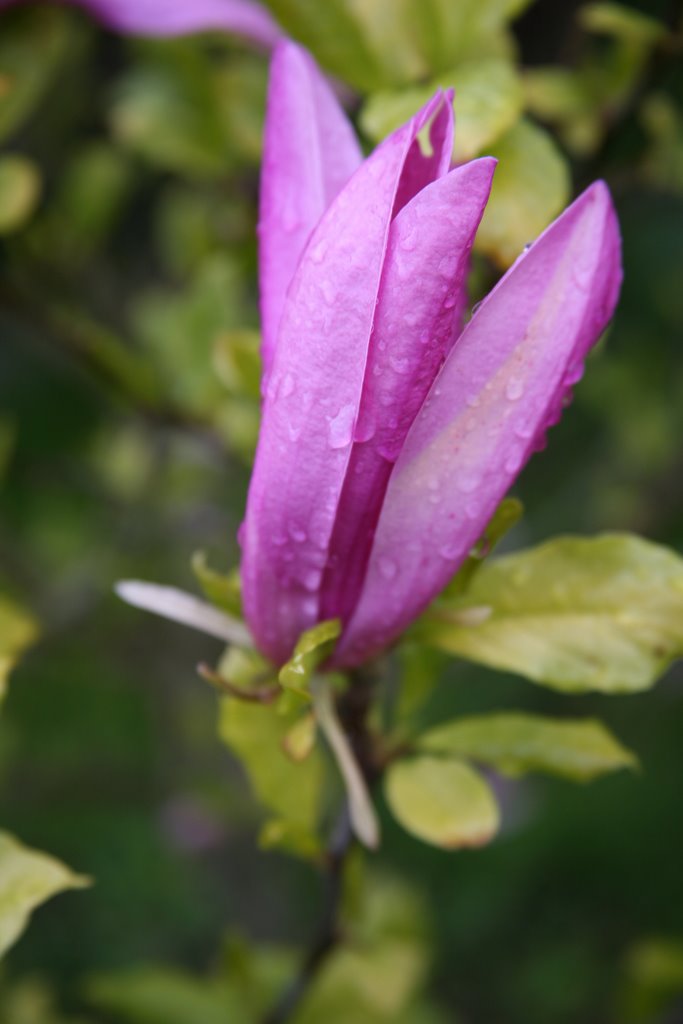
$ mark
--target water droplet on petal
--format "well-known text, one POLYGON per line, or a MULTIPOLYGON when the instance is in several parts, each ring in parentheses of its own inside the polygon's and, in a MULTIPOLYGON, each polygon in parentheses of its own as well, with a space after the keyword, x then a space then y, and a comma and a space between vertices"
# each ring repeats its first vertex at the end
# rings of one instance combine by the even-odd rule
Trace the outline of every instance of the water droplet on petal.
POLYGON ((298 543, 304 543, 307 539, 307 531, 297 524, 292 524, 289 529, 289 533, 292 539, 298 543))
POLYGON ((353 404, 348 404, 341 407, 337 414, 329 423, 329 444, 334 450, 348 446, 352 442, 355 413, 355 408, 353 404))
POLYGON ((328 245, 326 241, 320 241, 311 249, 310 254, 311 259, 314 263, 319 264, 322 262, 327 252, 328 245))
POLYGON ((387 580, 391 580, 395 578, 398 571, 398 567, 395 561, 384 556, 379 558, 379 570, 381 575, 387 580))
POLYGON ((511 401, 515 401, 520 399, 524 393, 525 385, 523 378, 512 376, 508 380, 506 387, 506 396, 511 401))
POLYGON ((441 276, 450 280, 455 275, 458 265, 458 256, 450 255, 442 258, 438 265, 438 271, 441 276))
POLYGON ((410 373, 411 367, 411 363, 409 358, 402 358, 391 356, 389 361, 391 366, 397 374, 406 374, 410 373))
POLYGON ((333 305, 337 297, 337 290, 333 284, 329 279, 323 279, 320 286, 325 302, 329 305, 333 305))
POLYGON ((322 578, 322 571, 315 569, 311 569, 304 573, 302 579, 302 583, 305 589, 312 592, 318 589, 322 578))
POLYGON ((481 479, 479 475, 473 472, 464 471, 457 476, 457 485, 459 490, 464 493, 472 493, 478 488, 481 482, 481 479))
POLYGON ((514 427, 514 433, 518 438, 527 440, 531 438, 533 435, 534 430, 532 424, 521 422, 523 423, 517 423, 514 427))
POLYGON ((506 460, 504 468, 507 473, 515 473, 520 469, 523 462, 523 451, 514 451, 506 460))

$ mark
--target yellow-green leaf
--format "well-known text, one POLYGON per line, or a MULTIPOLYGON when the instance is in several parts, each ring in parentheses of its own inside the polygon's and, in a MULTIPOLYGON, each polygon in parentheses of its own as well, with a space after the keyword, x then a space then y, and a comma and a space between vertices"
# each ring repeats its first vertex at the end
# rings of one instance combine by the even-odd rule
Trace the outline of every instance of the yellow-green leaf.
POLYGON ((449 849, 480 846, 488 842, 496 832, 499 822, 498 808, 491 789, 479 773, 464 762, 425 755, 399 761, 390 767, 385 780, 385 793, 391 811, 402 826, 412 834, 426 842, 449 849))
POLYGON ((85 877, 75 874, 62 863, 49 855, 26 847, 6 832, 0 832, 0 955, 4 954, 23 932, 34 909, 52 896, 64 890, 87 887, 91 882, 85 877))
POLYGON ((476 247, 487 254, 502 267, 510 265, 528 243, 532 242, 568 202, 570 185, 567 163, 547 132, 524 118, 489 148, 488 152, 499 160, 494 178, 493 189, 475 241, 476 247))
POLYGON ((397 91, 375 93, 364 106, 360 120, 361 127, 373 141, 379 141, 408 119, 440 88, 455 88, 456 131, 453 156, 456 161, 467 160, 482 152, 513 125, 519 117, 522 107, 522 91, 520 81, 511 63, 501 57, 463 62, 428 85, 397 91))
POLYGON ((314 748, 316 737, 316 721, 313 713, 307 712, 300 717, 292 726, 286 734, 283 740, 283 748, 286 754, 296 763, 303 761, 310 755, 314 748))
POLYGON ((424 640, 445 651, 496 668, 517 673, 539 683, 567 692, 601 691, 608 694, 648 689, 673 660, 683 655, 683 559, 672 551, 629 534, 606 534, 594 538, 560 537, 532 549, 483 564, 464 595, 436 602, 423 619, 420 632, 424 640))
POLYGON ((219 731, 221 737, 241 762, 257 798, 278 817, 308 831, 313 830, 317 820, 323 777, 323 764, 319 752, 315 749, 302 763, 296 763, 284 752, 283 743, 296 720, 295 714, 283 715, 273 706, 226 698, 221 703, 219 731))
POLYGON ((39 171, 34 162, 25 156, 17 154, 10 154, 0 157, 0 235, 10 233, 22 227, 32 214, 38 202, 41 189, 41 179, 39 171))
POLYGON ((43 7, 3 13, 0 37, 0 140, 14 131, 40 100, 68 52, 70 37, 70 23, 67 15, 61 10, 43 6, 43 7))
POLYGON ((603 34, 638 45, 647 47, 656 44, 668 34, 668 29, 663 23, 629 5, 612 2, 595 2, 584 5, 580 10, 578 16, 581 27, 591 32, 603 34))
POLYGON ((363 91, 375 88, 382 84, 383 76, 365 34, 358 22, 357 14, 346 0, 327 0, 323 3, 318 0, 268 0, 268 5, 275 15, 278 21, 288 33, 307 47, 326 69, 337 75, 352 86, 363 91))
POLYGON ((304 697, 308 698, 311 678, 316 669, 330 657, 341 631, 341 622, 337 618, 320 623, 304 632, 297 643, 291 659, 280 669, 279 680, 283 687, 304 697))
POLYGON ((453 65, 456 61, 479 55, 489 40, 497 38, 507 23, 520 13, 530 0, 436 0, 410 0, 412 28, 428 66, 438 73, 453 65))
POLYGON ((8 676, 23 651, 38 637, 38 626, 34 618, 14 603, 0 595, 0 702, 5 695, 8 676))
POLYGON ((470 759, 494 768, 504 774, 515 776, 530 772, 545 772, 578 781, 587 781, 602 774, 638 764, 635 756, 618 742, 600 721, 589 719, 575 719, 559 720, 538 715, 512 712, 504 712, 457 719, 439 726, 422 735, 416 742, 418 749, 429 753, 470 759))
POLYGON ((238 569, 225 574, 218 572, 208 565, 206 552, 198 551, 192 557, 192 569, 206 598, 214 604, 234 616, 241 617, 242 613, 241 586, 238 569))

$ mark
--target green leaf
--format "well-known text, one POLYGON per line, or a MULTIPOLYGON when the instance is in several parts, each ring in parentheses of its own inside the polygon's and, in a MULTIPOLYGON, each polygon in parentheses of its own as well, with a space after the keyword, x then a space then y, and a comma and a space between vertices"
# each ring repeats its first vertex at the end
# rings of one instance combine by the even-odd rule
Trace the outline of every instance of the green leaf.
POLYGON ((277 818, 273 818, 264 823, 258 837, 258 846, 264 850, 279 850, 300 858, 320 864, 323 854, 323 848, 320 839, 308 830, 288 821, 277 818))
POLYGON ((385 791, 388 804, 395 817, 407 831, 426 842, 448 849, 481 846, 488 842, 498 829, 499 813, 492 791, 480 774, 464 762, 425 755, 421 755, 398 761, 389 768, 385 781, 385 791))
POLYGON ((130 1024, 224 1024, 229 1021, 244 1019, 245 1007, 238 994, 228 982, 221 979, 195 977, 189 974, 164 967, 145 966, 107 974, 95 975, 87 981, 86 994, 89 1002, 130 1024))
POLYGON ((19 154, 8 154, 0 158, 0 235, 10 233, 22 227, 32 214, 39 200, 41 189, 41 178, 38 168, 32 160, 19 154))
POLYGON ((588 781, 602 774, 638 764, 635 756, 618 742, 602 723, 596 720, 556 719, 525 713, 504 712, 457 719, 428 731, 416 740, 418 750, 430 753, 472 759, 507 775, 516 776, 529 772, 545 772, 578 781, 588 781))
POLYGON ((652 17, 624 4, 609 2, 593 2, 582 6, 578 13, 579 24, 585 30, 610 36, 642 46, 650 47, 661 41, 669 33, 666 25, 652 17))
POLYGON ((631 692, 648 689, 673 660, 683 655, 683 558, 670 550, 629 534, 606 534, 593 538, 563 537, 483 565, 465 595, 437 602, 423 619, 418 633, 437 648, 502 670, 515 672, 537 682, 565 692, 599 691, 606 693, 631 692))
POLYGON ((521 119, 513 128, 491 146, 487 152, 499 160, 491 194, 474 245, 504 268, 510 265, 528 243, 532 242, 561 210, 569 199, 570 184, 567 163, 547 132, 525 119, 521 119))
POLYGON ((333 619, 321 623, 304 632, 297 643, 291 658, 279 671, 279 681, 284 688, 308 699, 311 679, 313 674, 320 665, 330 657, 341 631, 341 620, 333 619))
POLYGON ((237 569, 225 574, 215 570, 208 565, 206 552, 196 551, 191 560, 192 569, 204 594, 207 599, 230 614, 242 618, 241 584, 239 573, 237 569))
POLYGON ((7 681, 9 674, 23 651, 34 642, 38 635, 38 625, 34 618, 14 603, 0 595, 0 702, 6 693, 7 681))
POLYGON ((68 52, 70 35, 68 16, 62 11, 44 6, 38 9, 29 9, 3 13, 0 37, 0 141, 10 135, 32 111, 45 92, 68 52))
POLYGON ((112 129, 117 139, 127 147, 155 165, 197 179, 223 179, 229 164, 237 158, 258 160, 266 87, 266 69, 262 61, 250 55, 228 60, 218 45, 212 56, 187 40, 165 40, 161 43, 148 41, 137 46, 138 60, 118 81, 111 112, 112 129))
MULTIPOLYGON (((314 829, 317 819, 323 779, 323 763, 319 750, 314 750, 302 763, 295 763, 285 752, 283 745, 288 734, 300 716, 294 711, 284 714, 274 705, 263 705, 230 698, 221 700, 219 732, 222 739, 242 763, 257 798, 278 817, 310 832, 314 829)), ((232 648, 219 666, 221 673, 240 686, 247 686, 263 676, 265 664, 258 655, 238 651, 232 648)))
POLYGON ((6 832, 0 832, 0 955, 4 954, 26 928, 31 912, 38 906, 54 895, 65 890, 87 887, 91 882, 85 877, 75 874, 58 860, 46 854, 26 847, 6 832))
POLYGON ((517 121, 522 109, 522 85, 510 61, 499 58, 463 62, 428 85, 394 92, 382 92, 372 95, 363 108, 360 119, 361 127, 373 141, 379 141, 412 116, 440 88, 455 87, 455 108, 457 128, 455 138, 453 158, 458 162, 472 158, 487 148, 517 121))
POLYGON ((498 507, 479 540, 442 595, 444 600, 465 593, 474 575, 499 542, 519 521, 523 514, 523 505, 517 498, 505 498, 498 507))
POLYGON ((382 86, 384 77, 351 5, 343 0, 326 0, 325 4, 317 0, 268 0, 268 5, 286 32, 307 47, 324 67, 361 91, 367 91, 382 86))
POLYGON ((296 763, 303 761, 310 755, 314 748, 316 737, 316 721, 313 713, 307 712, 300 717, 289 730, 283 739, 283 748, 286 754, 296 763))
POLYGON ((428 66, 437 73, 465 58, 478 56, 490 40, 498 35, 505 24, 520 13, 529 4, 530 0, 430 0, 408 0, 411 11, 411 26, 428 66))

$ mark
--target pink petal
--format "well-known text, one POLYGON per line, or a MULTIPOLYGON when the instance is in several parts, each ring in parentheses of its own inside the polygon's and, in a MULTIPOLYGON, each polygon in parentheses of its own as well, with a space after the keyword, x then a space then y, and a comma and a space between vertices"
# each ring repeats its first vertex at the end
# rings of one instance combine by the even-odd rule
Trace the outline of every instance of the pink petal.
POLYGON ((321 597, 321 618, 341 617, 345 622, 355 606, 364 577, 373 536, 391 472, 412 423, 461 327, 461 298, 469 266, 469 253, 490 192, 495 160, 487 158, 466 164, 428 185, 401 210, 392 225, 369 356, 354 444, 339 505, 321 597))
POLYGON ((510 269, 464 329, 415 420, 389 482, 360 599, 336 656, 341 664, 356 664, 393 641, 442 589, 461 564, 548 426, 556 420, 565 394, 580 375, 583 360, 607 324, 616 304, 622 277, 618 226, 607 187, 599 181, 582 194, 510 269))
POLYGON ((251 482, 243 534, 243 584, 246 616, 261 648, 277 662, 287 658, 301 632, 319 620, 319 588, 329 553, 329 545, 351 452, 392 213, 415 136, 444 101, 439 93, 417 116, 387 139, 362 165, 333 202, 313 232, 288 291, 265 402, 257 455, 251 482))
MULTIPOLYGON (((113 30, 127 34, 157 36, 174 36, 209 30, 222 30, 240 35, 270 49, 282 36, 282 32, 265 8, 252 0, 71 0, 72 4, 83 7, 113 30)), ((0 0, 0 8, 8 6, 15 0, 0 0)))
POLYGON ((265 384, 271 365, 286 293, 311 232, 327 208, 361 163, 362 155, 351 125, 326 80, 306 51, 288 40, 277 47, 271 65, 261 183, 259 236, 260 286, 263 342, 262 351, 265 384))

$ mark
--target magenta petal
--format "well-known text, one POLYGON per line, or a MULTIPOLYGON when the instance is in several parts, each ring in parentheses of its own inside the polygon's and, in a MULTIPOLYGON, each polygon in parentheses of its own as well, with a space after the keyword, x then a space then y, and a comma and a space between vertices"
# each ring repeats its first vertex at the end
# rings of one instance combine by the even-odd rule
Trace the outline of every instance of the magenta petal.
POLYGON ((387 139, 361 166, 315 227, 288 291, 264 407, 258 450, 250 487, 243 536, 242 574, 246 617, 262 649, 278 662, 287 657, 301 632, 318 620, 319 589, 350 455, 393 208, 407 156, 418 132, 443 101, 438 95, 421 113, 387 139))
POLYGON ((304 49, 290 42, 282 42, 275 51, 271 66, 261 182, 259 235, 260 287, 263 340, 262 349, 265 382, 271 366, 286 293, 311 232, 335 197, 361 163, 362 155, 352 128, 330 87, 312 59, 304 49))
POLYGON ((599 181, 581 195, 510 269, 463 331, 417 416, 390 479, 359 603, 336 655, 341 664, 356 664, 392 642, 441 590, 461 564, 549 424, 555 421, 566 391, 579 376, 586 353, 600 335, 614 311, 621 282, 620 241, 616 218, 607 187, 599 181))
POLYGON ((419 140, 415 139, 410 149, 395 201, 394 216, 424 187, 446 173, 450 165, 454 137, 453 90, 449 89, 444 94, 444 98, 432 120, 429 129, 430 153, 424 154, 419 140))
POLYGON ((374 533, 389 477, 412 423, 461 327, 461 299, 468 269, 470 250, 490 192, 496 160, 485 158, 464 165, 427 186, 401 210, 392 225, 369 356, 354 445, 340 502, 324 580, 321 602, 321 618, 340 616, 344 622, 352 611, 361 588, 374 533))
MULTIPOLYGON (((82 7, 109 27, 119 32, 138 35, 161 36, 174 36, 209 30, 222 30, 240 35, 267 48, 273 47, 283 34, 272 17, 262 5, 251 0, 70 0, 74 4, 82 7)), ((7 6, 15 0, 0 0, 0 8, 7 6)))

